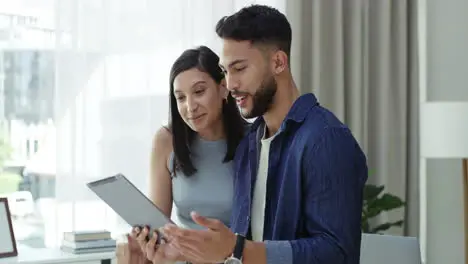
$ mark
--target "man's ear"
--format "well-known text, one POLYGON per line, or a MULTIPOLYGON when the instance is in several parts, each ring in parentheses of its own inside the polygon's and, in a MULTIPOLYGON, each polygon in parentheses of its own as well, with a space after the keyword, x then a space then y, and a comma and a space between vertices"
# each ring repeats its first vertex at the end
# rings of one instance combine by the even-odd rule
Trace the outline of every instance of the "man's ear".
POLYGON ((286 53, 280 50, 278 50, 272 54, 272 72, 277 75, 280 74, 285 71, 288 67, 288 57, 286 53))

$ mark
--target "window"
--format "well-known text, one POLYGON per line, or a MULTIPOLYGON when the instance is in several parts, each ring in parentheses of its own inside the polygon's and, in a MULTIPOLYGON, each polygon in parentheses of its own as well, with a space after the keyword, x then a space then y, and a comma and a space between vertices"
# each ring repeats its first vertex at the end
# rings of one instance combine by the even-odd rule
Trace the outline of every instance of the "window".
POLYGON ((31 170, 25 170, 36 157, 39 144, 50 137, 49 130, 53 128, 54 122, 53 114, 54 88, 54 54, 50 51, 33 48, 29 49, 16 49, 13 45, 0 51, 0 73, 1 79, 0 86, 2 107, 0 119, 2 120, 0 137, 2 141, 0 148, 1 156, 0 193, 8 198, 13 218, 15 234, 18 241, 33 247, 43 247, 44 219, 38 205, 44 200, 54 196, 54 181, 52 176, 31 170), (43 105, 42 102, 50 102, 43 105))
POLYGON ((165 1, 163 8, 159 1, 136 0, 80 0, 58 1, 48 0, 34 1, 34 7, 26 0, 15 0, 15 12, 9 14, 7 5, 0 18, 0 194, 11 199, 15 234, 18 242, 34 247, 50 247, 59 246, 63 231, 99 229, 110 229, 115 236, 128 231, 129 227, 85 187, 86 182, 121 172, 146 194, 151 144, 154 133, 168 118, 169 69, 177 56, 185 49, 204 44, 219 53, 220 44, 213 30, 218 19, 253 1, 234 0, 228 5, 217 0, 192 1, 188 0, 165 1))
POLYGON ((47 1, 33 7, 26 5, 27 1, 15 1, 14 5, 7 3, 2 3, 0 19, 0 195, 8 198, 13 219, 13 226, 17 242, 33 247, 42 247, 46 246, 44 241, 46 213, 51 210, 48 201, 55 199, 55 175, 51 174, 47 164, 42 162, 48 154, 47 147, 45 153, 39 152, 39 146, 46 146, 55 140, 53 134, 56 121, 54 116, 55 76, 55 54, 54 47, 49 45, 40 39, 30 37, 50 34, 51 27, 39 30, 35 27, 48 20, 50 12, 38 12, 31 16, 31 9, 39 7, 47 1))

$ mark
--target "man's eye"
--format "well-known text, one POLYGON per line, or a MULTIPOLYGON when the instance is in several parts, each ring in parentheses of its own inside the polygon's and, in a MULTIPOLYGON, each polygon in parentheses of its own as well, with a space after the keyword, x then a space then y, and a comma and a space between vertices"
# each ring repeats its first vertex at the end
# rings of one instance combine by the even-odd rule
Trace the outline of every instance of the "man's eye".
POLYGON ((245 69, 247 67, 241 67, 233 69, 237 72, 239 72, 245 69))

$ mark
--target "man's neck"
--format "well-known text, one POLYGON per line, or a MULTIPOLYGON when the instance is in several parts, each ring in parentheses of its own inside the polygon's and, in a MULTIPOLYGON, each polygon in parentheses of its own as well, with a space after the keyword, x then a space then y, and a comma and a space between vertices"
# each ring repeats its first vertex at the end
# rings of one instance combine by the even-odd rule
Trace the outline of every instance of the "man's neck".
POLYGON ((274 98, 273 103, 270 109, 263 116, 267 128, 265 136, 268 138, 275 134, 279 129, 283 121, 287 115, 295 101, 300 95, 299 91, 292 79, 291 79, 282 83, 278 81, 278 88, 274 98))

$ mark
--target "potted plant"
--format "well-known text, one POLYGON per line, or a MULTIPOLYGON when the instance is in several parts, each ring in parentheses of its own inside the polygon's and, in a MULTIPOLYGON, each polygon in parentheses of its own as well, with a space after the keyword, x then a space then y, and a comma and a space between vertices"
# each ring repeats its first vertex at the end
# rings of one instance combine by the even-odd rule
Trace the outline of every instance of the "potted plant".
POLYGON ((393 194, 387 193, 383 193, 384 189, 384 185, 380 186, 370 184, 366 184, 364 188, 363 199, 362 219, 361 223, 362 233, 380 233, 387 230, 392 227, 395 226, 401 227, 405 221, 403 219, 393 222, 380 223, 375 226, 371 226, 370 221, 382 213, 394 210, 405 206, 405 202, 401 199, 393 194))

